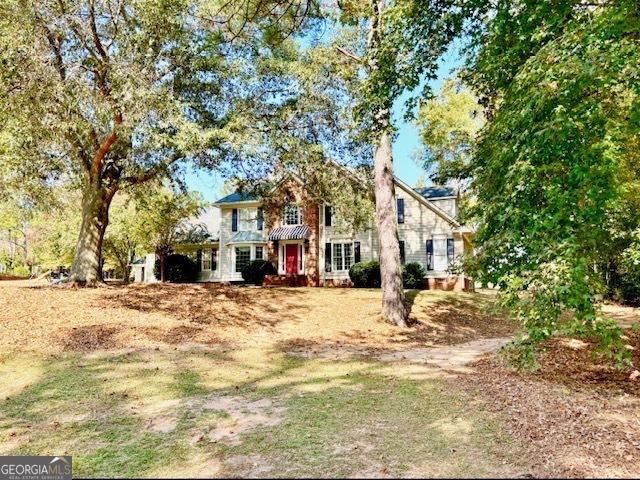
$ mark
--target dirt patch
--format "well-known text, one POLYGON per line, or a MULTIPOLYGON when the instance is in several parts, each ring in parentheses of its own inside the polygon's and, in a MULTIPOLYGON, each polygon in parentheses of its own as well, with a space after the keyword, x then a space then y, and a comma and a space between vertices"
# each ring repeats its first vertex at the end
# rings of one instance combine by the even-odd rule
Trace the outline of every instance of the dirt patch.
POLYGON ((384 354, 378 357, 381 361, 420 363, 436 366, 444 370, 465 371, 469 371, 466 366, 488 353, 497 351, 511 340, 510 338, 493 338, 476 340, 453 346, 439 347, 408 350, 384 354))
POLYGON ((251 401, 239 396, 214 396, 208 398, 203 405, 203 410, 211 410, 224 412, 228 417, 218 422, 206 432, 205 436, 212 442, 221 442, 237 446, 241 443, 239 437, 243 434, 260 427, 277 426, 283 419, 284 407, 274 406, 270 399, 263 399, 251 401))
POLYGON ((274 478, 274 466, 270 460, 260 455, 257 454, 253 455, 237 455, 229 457, 225 462, 226 471, 233 476, 242 476, 246 478, 274 478))

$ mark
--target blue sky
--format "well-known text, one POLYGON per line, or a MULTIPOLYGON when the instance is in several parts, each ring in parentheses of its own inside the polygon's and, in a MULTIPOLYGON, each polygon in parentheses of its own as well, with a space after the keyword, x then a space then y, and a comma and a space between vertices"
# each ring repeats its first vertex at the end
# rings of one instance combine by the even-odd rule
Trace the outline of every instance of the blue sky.
MULTIPOLYGON (((397 107, 394 114, 398 131, 393 147, 395 174, 402 180, 411 185, 415 183, 418 178, 425 171, 414 161, 412 153, 420 148, 418 131, 413 123, 404 121, 402 117, 402 106, 408 95, 404 95, 396 103, 397 107)), ((186 182, 189 189, 199 191, 207 201, 214 201, 220 198, 220 192, 224 179, 218 174, 208 171, 189 168, 186 174, 186 182)), ((456 49, 452 48, 443 58, 438 73, 438 78, 431 83, 436 92, 439 88, 442 81, 450 76, 454 70, 460 67, 461 61, 456 49)))

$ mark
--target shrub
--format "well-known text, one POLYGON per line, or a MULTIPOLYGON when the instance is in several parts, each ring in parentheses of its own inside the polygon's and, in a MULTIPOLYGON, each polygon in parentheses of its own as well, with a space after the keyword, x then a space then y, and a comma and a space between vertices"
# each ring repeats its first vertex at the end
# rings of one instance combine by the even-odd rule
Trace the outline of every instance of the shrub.
MULTIPOLYGON (((187 256, 179 254, 171 254, 166 257, 165 264, 165 270, 166 280, 170 282, 177 283, 193 282, 197 279, 198 273, 198 264, 187 256)), ((160 268, 160 261, 159 259, 155 261, 154 270, 154 274, 157 279, 161 279, 160 268)))
POLYGON ((257 285, 261 285, 266 275, 277 274, 276 270, 272 263, 266 260, 253 260, 244 267, 241 272, 243 278, 245 282, 257 285))
POLYGON ((378 261, 372 261, 368 262, 361 262, 353 264, 349 270, 349 276, 355 287, 360 288, 379 288, 381 284, 380 273, 380 266, 378 261))
POLYGON ((412 263, 408 263, 403 266, 402 271, 403 287, 409 289, 419 289, 423 288, 423 280, 425 276, 425 271, 423 267, 420 263, 414 262, 412 263))

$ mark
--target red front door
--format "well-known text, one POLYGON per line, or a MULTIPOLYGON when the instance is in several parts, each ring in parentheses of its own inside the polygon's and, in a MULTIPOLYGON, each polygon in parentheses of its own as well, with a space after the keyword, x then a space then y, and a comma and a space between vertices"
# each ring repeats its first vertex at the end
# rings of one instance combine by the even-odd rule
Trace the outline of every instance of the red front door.
POLYGON ((297 274, 298 270, 298 245, 294 244, 286 244, 285 249, 285 270, 286 274, 291 275, 297 274))

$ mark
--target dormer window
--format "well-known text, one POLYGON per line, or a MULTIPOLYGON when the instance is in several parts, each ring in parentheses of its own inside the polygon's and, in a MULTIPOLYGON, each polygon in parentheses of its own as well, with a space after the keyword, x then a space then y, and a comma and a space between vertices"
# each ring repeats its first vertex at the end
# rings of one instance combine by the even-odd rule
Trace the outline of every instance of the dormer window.
POLYGON ((302 225, 302 214, 301 210, 298 205, 294 204, 287 204, 284 209, 283 220, 283 225, 302 225))

